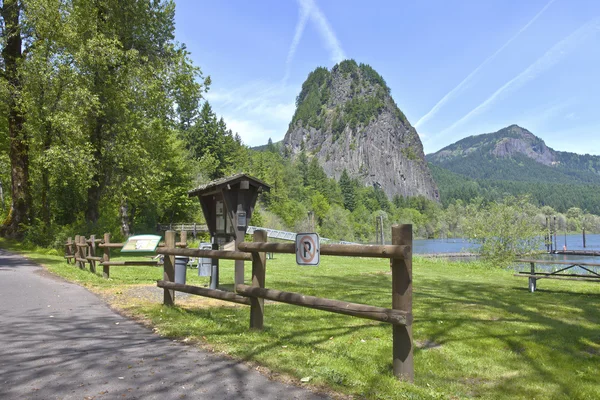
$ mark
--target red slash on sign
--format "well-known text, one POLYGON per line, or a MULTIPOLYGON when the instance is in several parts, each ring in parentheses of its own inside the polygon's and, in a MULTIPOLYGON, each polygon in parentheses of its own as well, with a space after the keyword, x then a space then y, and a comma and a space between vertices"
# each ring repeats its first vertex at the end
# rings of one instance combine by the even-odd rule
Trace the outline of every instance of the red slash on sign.
POLYGON ((319 264, 319 251, 320 253, 319 244, 319 238, 318 234, 314 233, 302 233, 296 235, 296 260, 298 265, 313 265, 315 266, 319 264))

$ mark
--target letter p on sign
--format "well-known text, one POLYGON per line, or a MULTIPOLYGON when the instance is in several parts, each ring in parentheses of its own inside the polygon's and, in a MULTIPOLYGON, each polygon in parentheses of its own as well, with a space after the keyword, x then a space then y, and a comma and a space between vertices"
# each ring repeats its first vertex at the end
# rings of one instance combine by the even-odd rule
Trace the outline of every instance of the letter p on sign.
POLYGON ((298 265, 318 266, 320 259, 320 243, 318 234, 314 233, 300 233, 296 235, 296 261, 298 265))

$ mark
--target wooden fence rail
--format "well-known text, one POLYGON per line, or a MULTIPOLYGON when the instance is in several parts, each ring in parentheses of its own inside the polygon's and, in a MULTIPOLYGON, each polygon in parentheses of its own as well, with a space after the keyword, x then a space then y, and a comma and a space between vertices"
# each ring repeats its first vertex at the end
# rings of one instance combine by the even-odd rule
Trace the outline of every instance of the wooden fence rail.
POLYGON ((399 379, 413 382, 414 376, 412 328, 412 225, 394 225, 392 229, 392 245, 349 245, 325 244, 320 246, 320 254, 324 256, 369 257, 390 259, 392 278, 392 305, 391 309, 282 291, 265 288, 266 260, 266 252, 275 253, 296 253, 295 244, 267 243, 266 231, 254 231, 253 242, 243 242, 238 245, 239 251, 180 249, 175 248, 174 231, 167 231, 165 237, 165 247, 157 249, 156 253, 164 255, 164 279, 157 282, 157 286, 164 289, 164 305, 174 305, 176 291, 250 305, 250 329, 263 330, 264 320, 264 299, 384 322, 392 325, 393 347, 392 345, 393 372, 399 379), (236 293, 217 289, 209 289, 190 285, 174 283, 174 255, 252 261, 252 285, 239 284, 235 286, 236 293))
MULTIPOLYGON (((73 240, 70 236, 65 244, 65 260, 70 264, 72 260, 74 264, 81 269, 86 269, 86 264, 89 264, 90 272, 96 273, 96 268, 98 264, 102 266, 103 270, 103 276, 106 280, 110 278, 110 266, 158 266, 160 263, 156 260, 135 260, 111 261, 111 249, 121 249, 126 243, 120 243, 110 242, 110 233, 105 233, 102 239, 96 239, 95 235, 91 235, 87 240, 84 236, 76 235, 73 240), (97 255, 98 249, 102 249, 102 255, 97 255)), ((183 250, 187 247, 187 236, 186 232, 181 232, 181 241, 173 244, 183 250)), ((159 246, 166 246, 166 243, 159 243, 159 246)))

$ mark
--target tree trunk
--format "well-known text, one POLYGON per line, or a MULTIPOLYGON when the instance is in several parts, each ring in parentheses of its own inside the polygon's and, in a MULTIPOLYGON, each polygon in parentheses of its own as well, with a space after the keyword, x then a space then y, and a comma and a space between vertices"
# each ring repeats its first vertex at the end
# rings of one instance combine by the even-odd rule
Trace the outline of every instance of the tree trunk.
POLYGON ((120 210, 121 222, 121 234, 126 238, 130 236, 131 231, 130 222, 128 214, 128 204, 126 199, 122 198, 120 207, 119 212, 120 210))
MULTIPOLYGON (((49 171, 47 166, 44 162, 41 169, 42 186, 41 197, 41 215, 45 231, 49 228, 51 219, 50 210, 49 198, 50 186, 49 171)), ((45 129, 45 133, 43 147, 45 155, 50 149, 52 140, 52 132, 51 123, 47 122, 45 129)))
POLYGON ((86 220, 94 223, 98 221, 99 217, 99 209, 101 197, 104 188, 105 180, 105 163, 103 159, 102 149, 104 140, 103 131, 105 128, 105 119, 103 107, 104 107, 106 100, 102 91, 104 86, 103 80, 99 73, 96 73, 94 79, 94 91, 99 94, 99 109, 95 111, 90 118, 93 129, 90 136, 90 142, 94 149, 94 159, 96 162, 95 172, 92 177, 92 184, 88 189, 87 197, 86 220))
POLYGON ((5 67, 4 71, 9 90, 8 109, 8 123, 10 142, 9 154, 11 165, 11 176, 12 202, 8 220, 2 231, 5 236, 15 238, 22 238, 24 231, 23 224, 30 224, 31 192, 29 180, 29 148, 26 133, 23 128, 25 117, 22 113, 20 101, 22 86, 19 71, 19 66, 22 62, 22 41, 19 21, 21 9, 21 5, 18 0, 4 0, 1 12, 4 22, 5 46, 2 50, 2 55, 5 67))
POLYGON ((5 208, 4 199, 4 195, 2 182, 0 180, 0 202, 3 212, 5 208))

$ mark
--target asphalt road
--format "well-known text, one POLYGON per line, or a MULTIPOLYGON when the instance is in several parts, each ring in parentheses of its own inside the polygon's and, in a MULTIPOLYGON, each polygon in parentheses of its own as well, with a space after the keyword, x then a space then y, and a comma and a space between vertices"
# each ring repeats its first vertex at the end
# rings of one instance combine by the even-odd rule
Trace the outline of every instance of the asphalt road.
POLYGON ((281 399, 325 399, 307 390, 271 381, 259 373, 242 364, 156 335, 146 328, 110 310, 101 299, 81 287, 50 276, 40 267, 19 256, 0 250, 0 399, 281 399))

